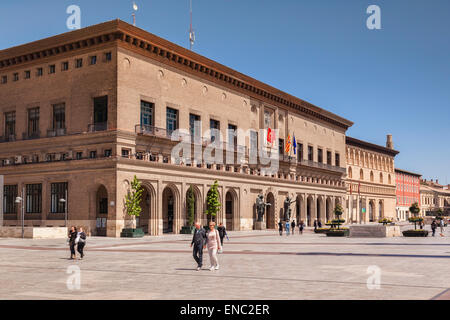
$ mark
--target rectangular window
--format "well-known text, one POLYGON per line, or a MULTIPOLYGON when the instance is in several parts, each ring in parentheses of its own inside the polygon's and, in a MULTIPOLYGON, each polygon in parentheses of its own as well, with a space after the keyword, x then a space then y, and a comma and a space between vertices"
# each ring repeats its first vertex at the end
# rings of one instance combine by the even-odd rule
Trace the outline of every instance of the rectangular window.
POLYGON ((150 127, 153 127, 154 123, 154 104, 149 102, 141 101, 141 126, 146 130, 150 130, 150 127))
POLYGON ((266 129, 270 128, 273 129, 272 122, 272 118, 273 112, 266 110, 264 112, 264 128, 266 129))
POLYGON ((335 153, 335 165, 336 167, 340 167, 340 155, 339 153, 335 153))
POLYGON ((56 68, 55 65, 50 65, 49 68, 49 74, 53 74, 56 72, 56 68))
POLYGON ((1 78, 1 82, 2 84, 6 84, 7 82, 7 76, 2 76, 1 78))
POLYGON ((318 151, 318 161, 319 163, 323 163, 323 150, 319 148, 318 151))
POLYGON ((66 193, 68 189, 68 184, 69 183, 66 182, 62 183, 52 183, 51 186, 51 213, 65 213, 67 201, 66 197, 66 193), (59 200, 63 199, 66 201, 61 201, 59 200))
POLYGON ((211 141, 212 142, 216 141, 220 142, 220 121, 210 119, 211 141))
POLYGON ((76 160, 81 160, 83 157, 83 152, 77 152, 76 155, 76 160))
POLYGON ((41 213, 42 209, 42 184, 28 184, 30 185, 26 185, 26 213, 28 214, 41 213))
POLYGON ((18 186, 16 185, 5 185, 4 188, 3 209, 3 213, 6 214, 16 214, 17 212, 17 205, 15 201, 18 195, 18 186))
POLYGON ((189 128, 191 137, 191 141, 196 141, 194 142, 200 143, 201 141, 201 126, 200 122, 201 120, 200 116, 194 114, 190 114, 189 117, 189 128), (196 123, 198 123, 198 127, 196 127, 196 123))
POLYGON ((131 157, 130 156, 130 150, 128 149, 122 149, 122 157, 127 158, 131 157))
POLYGON ((67 71, 69 68, 69 62, 65 61, 67 62, 62 62, 62 66, 61 67, 62 71, 67 71))
POLYGON ((97 158, 97 151, 90 151, 90 157, 89 155, 90 159, 94 159, 97 158))
POLYGON ((11 136, 15 136, 15 125, 16 119, 15 121, 16 115, 15 111, 13 112, 11 112, 5 113, 5 136, 8 140, 11 136))
POLYGON ((108 62, 112 60, 112 53, 110 52, 106 52, 105 55, 105 60, 108 62))
POLYGON ((97 61, 97 56, 91 56, 90 59, 90 65, 95 65, 97 61))
POLYGON ((37 68, 37 72, 36 73, 37 77, 39 77, 43 76, 43 68, 37 68))
POLYGON ((230 146, 233 145, 233 148, 236 149, 237 145, 237 126, 230 124, 228 126, 228 143, 230 146))
POLYGON ((251 155, 255 155, 255 158, 258 153, 258 132, 254 130, 251 130, 250 133, 250 153, 251 155))
POLYGON ((104 150, 104 157, 105 157, 107 158, 112 156, 112 151, 111 149, 108 149, 104 150))
POLYGON ((54 130, 65 129, 65 104, 63 103, 61 104, 59 104, 53 105, 53 128, 54 130))
POLYGON ((13 76, 13 81, 18 81, 19 79, 19 74, 18 73, 14 73, 13 76))
POLYGON ((28 137, 39 137, 39 107, 35 108, 33 108, 28 110, 28 137))
POLYGON ((166 112, 166 127, 167 135, 170 136, 171 136, 172 132, 178 129, 178 110, 167 107, 166 112))
POLYGON ((331 151, 327 151, 327 163, 328 165, 332 165, 332 153, 331 151))
POLYGON ((83 60, 81 57, 80 59, 76 59, 75 66, 77 68, 81 68, 83 65, 83 60))
POLYGON ((24 75, 25 79, 30 79, 31 77, 31 71, 27 70, 28 71, 25 71, 24 75))
POLYGON ((298 143, 297 146, 297 161, 299 162, 303 161, 304 157, 303 145, 302 143, 298 143))
POLYGON ((309 161, 313 161, 314 160, 313 157, 313 146, 308 146, 308 159, 309 161))
POLYGON ((284 143, 284 139, 279 139, 279 155, 284 155, 284 147, 285 147, 284 143))
POLYGON ((107 95, 102 97, 94 98, 94 124, 95 130, 93 131, 102 131, 107 130, 108 112, 108 99, 107 95))

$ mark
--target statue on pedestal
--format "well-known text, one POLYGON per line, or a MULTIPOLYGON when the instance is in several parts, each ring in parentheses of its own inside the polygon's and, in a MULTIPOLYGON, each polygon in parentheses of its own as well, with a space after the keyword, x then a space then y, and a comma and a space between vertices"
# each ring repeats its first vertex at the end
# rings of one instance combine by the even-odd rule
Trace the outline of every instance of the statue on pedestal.
POLYGON ((258 217, 258 222, 262 222, 263 220, 263 218, 266 208, 267 207, 272 205, 269 203, 265 203, 263 195, 259 195, 256 200, 256 206, 258 217))
POLYGON ((290 221, 291 213, 291 207, 290 209, 291 204, 296 202, 298 200, 291 201, 291 198, 288 196, 287 196, 284 202, 284 221, 290 221))

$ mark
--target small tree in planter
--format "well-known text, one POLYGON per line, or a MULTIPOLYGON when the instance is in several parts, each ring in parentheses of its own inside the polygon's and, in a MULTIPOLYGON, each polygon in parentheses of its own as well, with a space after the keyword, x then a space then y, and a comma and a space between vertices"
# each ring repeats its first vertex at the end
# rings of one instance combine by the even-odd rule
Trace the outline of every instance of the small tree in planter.
POLYGON ((139 228, 135 228, 134 225, 136 217, 139 217, 142 211, 142 209, 140 205, 142 198, 143 189, 140 182, 135 175, 133 180, 131 183, 131 191, 125 197, 125 207, 127 215, 132 219, 128 220, 131 222, 131 227, 130 225, 126 228, 122 230, 121 237, 144 237, 144 232, 139 228))
POLYGON ((192 186, 190 186, 187 193, 186 202, 187 226, 182 227, 181 233, 184 234, 193 234, 193 233, 195 229, 194 225, 195 213, 195 196, 194 191, 192 186))
POLYGON ((327 236, 339 237, 348 236, 349 232, 348 228, 343 228, 339 227, 344 223, 345 223, 345 220, 340 217, 342 216, 344 211, 341 205, 340 204, 336 204, 334 211, 334 213, 336 217, 336 219, 332 220, 331 223, 331 228, 326 232, 327 236))
POLYGON ((207 215, 208 219, 208 223, 211 221, 215 221, 215 218, 220 209, 221 205, 219 199, 218 185, 218 181, 216 180, 209 191, 207 195, 207 209, 205 213, 207 215))
POLYGON ((417 226, 418 221, 419 223, 423 222, 423 218, 417 216, 420 212, 420 208, 418 203, 413 203, 409 209, 409 210, 413 216, 409 218, 409 222, 414 223, 414 230, 408 230, 403 232, 404 237, 427 237, 428 235, 428 231, 424 230, 419 230, 418 231, 417 226))
POLYGON ((381 224, 383 224, 383 226, 387 226, 387 225, 392 223, 393 221, 387 218, 382 218, 384 219, 380 219, 378 222, 381 224))

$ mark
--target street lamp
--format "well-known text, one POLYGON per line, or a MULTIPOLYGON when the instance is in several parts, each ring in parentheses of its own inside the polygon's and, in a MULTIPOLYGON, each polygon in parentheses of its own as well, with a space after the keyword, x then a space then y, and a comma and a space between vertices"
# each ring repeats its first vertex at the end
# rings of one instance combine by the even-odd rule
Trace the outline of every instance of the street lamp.
POLYGON ((24 239, 24 201, 22 197, 16 197, 15 203, 17 204, 21 204, 21 212, 22 228, 22 239, 24 239))
POLYGON ((65 225, 63 225, 67 228, 67 200, 66 201, 67 197, 67 189, 65 193, 65 198, 63 198, 59 199, 59 202, 64 205, 65 222, 65 225))

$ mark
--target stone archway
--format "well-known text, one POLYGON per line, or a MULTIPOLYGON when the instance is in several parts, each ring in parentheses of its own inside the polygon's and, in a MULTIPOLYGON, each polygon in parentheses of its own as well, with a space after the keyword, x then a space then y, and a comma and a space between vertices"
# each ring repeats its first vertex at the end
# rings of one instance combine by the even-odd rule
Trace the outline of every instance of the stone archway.
POLYGON ((237 214, 238 210, 238 206, 237 196, 236 192, 232 189, 231 189, 226 193, 225 200, 225 213, 226 229, 231 231, 235 230, 235 218, 237 214))
POLYGON ((330 197, 327 197, 326 202, 326 222, 333 220, 333 212, 332 201, 330 197))
POLYGON ((311 227, 314 223, 313 211, 314 209, 314 200, 313 196, 309 196, 307 199, 307 203, 306 222, 307 226, 311 227))
POLYGON ((96 236, 107 237, 107 230, 108 210, 108 193, 106 188, 104 185, 100 185, 96 192, 96 236))
POLYGON ((296 222, 297 226, 302 220, 304 215, 304 213, 302 213, 303 204, 303 200, 301 196, 299 195, 297 195, 296 200, 296 205, 295 203, 296 209, 296 222))
POLYGON ((177 233, 180 222, 179 211, 178 213, 179 201, 178 190, 175 186, 169 185, 164 188, 162 196, 162 207, 163 233, 177 233))
POLYGON ((265 219, 266 217, 266 228, 269 229, 275 229, 275 198, 272 192, 267 193, 266 202, 271 204, 267 207, 266 212, 265 219))
MULTIPOLYGON (((202 196, 200 191, 198 187, 194 185, 192 185, 192 189, 194 194, 194 223, 197 222, 203 223, 202 219, 203 215, 202 206, 202 196)), ((187 189, 185 197, 185 202, 184 219, 184 225, 187 225, 188 221, 188 211, 187 213, 188 207, 187 202, 189 190, 191 186, 188 186, 187 189)))
POLYGON ((374 222, 375 220, 375 205, 373 200, 372 199, 369 203, 369 222, 374 222))
POLYGON ((383 202, 381 199, 379 202, 379 215, 378 215, 380 219, 383 219, 384 217, 384 207, 383 202))
POLYGON ((142 228, 145 234, 150 234, 151 232, 150 227, 151 219, 154 219, 155 209, 155 203, 156 195, 155 191, 151 185, 143 183, 142 185, 143 191, 140 205, 142 210, 141 215, 136 218, 136 228, 142 228))

